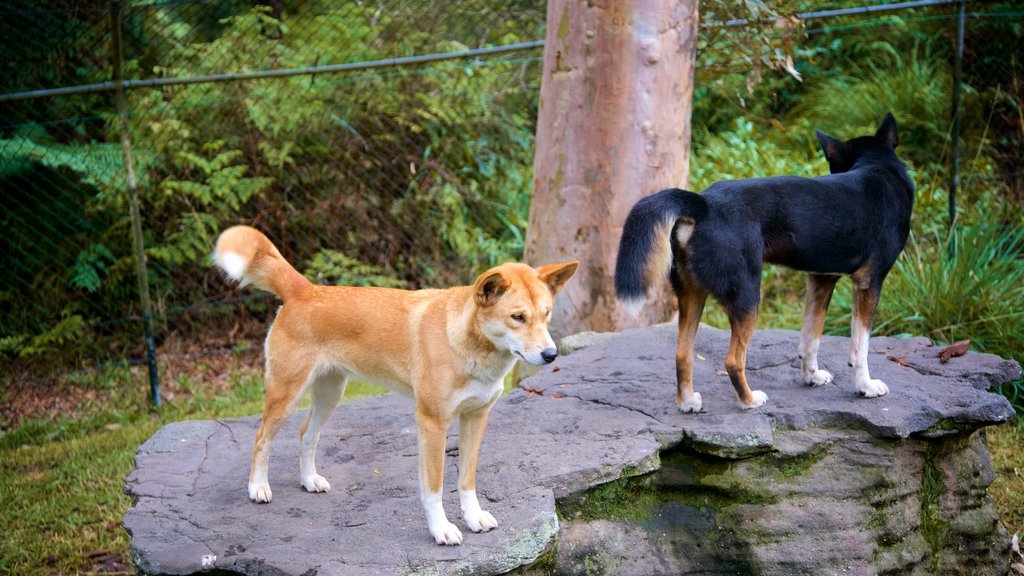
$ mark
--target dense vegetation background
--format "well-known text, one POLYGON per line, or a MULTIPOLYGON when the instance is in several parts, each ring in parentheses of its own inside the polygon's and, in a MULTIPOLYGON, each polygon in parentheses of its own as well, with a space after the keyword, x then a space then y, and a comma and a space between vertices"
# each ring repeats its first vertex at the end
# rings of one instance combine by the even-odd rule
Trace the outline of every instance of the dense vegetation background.
MULTIPOLYGON (((158 341, 171 335, 200 336, 214 328, 231 329, 242 311, 265 321, 269 300, 251 294, 243 305, 208 266, 209 248, 221 228, 242 221, 265 228, 307 275, 319 282, 421 287, 469 281, 477 269, 520 256, 531 186, 540 50, 534 49, 495 56, 285 78, 130 89, 128 93, 129 127, 138 170, 150 283, 155 293, 158 341)), ((972 335, 977 348, 1020 354, 1001 327, 1020 317, 1018 283, 1004 275, 1018 270, 1022 186, 1022 16, 1011 5, 987 4, 967 20, 962 105, 960 223, 952 237, 947 210, 956 20, 953 5, 804 21, 784 17, 812 8, 796 2, 731 4, 704 2, 693 122, 695 138, 690 187, 699 190, 718 179, 778 174, 816 175, 826 171, 813 134, 816 127, 845 138, 871 131, 888 110, 901 124, 901 155, 911 164, 918 191, 913 240, 890 297, 883 299, 879 328, 888 333, 920 333, 945 342, 972 335), (949 242, 989 252, 1005 266, 983 292, 932 276, 984 270, 949 242), (929 282, 941 285, 950 302, 921 302, 929 282), (750 26, 722 26, 735 17, 751 20, 750 26)), ((0 108, 0 185, 7 209, 0 218, 9 271, 0 281, 0 362, 16 373, 52 373, 54 357, 64 366, 85 366, 140 356, 137 297, 118 123, 111 91, 10 102, 0 108)), ((544 2, 463 1, 437 9, 428 3, 236 2, 125 3, 121 8, 126 78, 144 79, 274 70, 466 50, 543 38, 544 2)), ((111 74, 109 2, 41 3, 22 0, 3 8, 14 41, 5 44, 1 93, 107 81, 111 74)), ((800 277, 769 268, 765 273, 766 301, 788 317, 803 285, 800 277)), ((844 314, 837 310, 829 330, 842 333, 844 314)))
MULTIPOLYGON (((118 490, 136 446, 167 419, 256 413, 259 409, 258 344, 275 307, 271 298, 231 290, 209 266, 208 255, 219 230, 242 221, 265 229, 301 271, 318 282, 423 287, 465 282, 486 265, 520 257, 530 195, 541 51, 536 48, 497 55, 272 79, 133 88, 127 92, 129 130, 138 171, 149 279, 156 307, 156 336, 168 403, 160 416, 147 414, 142 373, 117 368, 144 356, 118 120, 113 93, 104 91, 0 102, 0 244, 5 272, 0 277, 0 443, 6 455, 0 491, 4 501, 29 502, 1 523, 18 527, 0 550, 0 570, 46 573, 73 571, 96 563, 96 549, 123 560, 126 538, 117 523, 128 504, 118 490), (249 368, 213 369, 220 358, 242 359, 249 368), (54 490, 76 495, 73 502, 54 500, 54 490)), ((719 179, 785 174, 814 176, 828 171, 813 134, 816 127, 842 139, 873 131, 887 110, 900 121, 900 149, 918 187, 912 239, 884 288, 876 333, 926 335, 941 343, 969 338, 974 348, 1024 360, 1024 13, 1015 2, 967 4, 962 84, 961 183, 955 227, 948 215, 957 6, 949 5, 799 21, 786 15, 854 5, 843 2, 702 2, 690 189, 700 190, 719 179), (735 17, 750 19, 748 26, 723 26, 735 17)), ((295 68, 447 52, 544 39, 545 2, 534 0, 332 2, 328 0, 109 2, 102 0, 14 0, 1 6, 0 94, 104 82, 111 78, 111 5, 120 6, 126 78, 135 80, 295 68)), ((803 276, 770 266, 764 270, 761 325, 796 329, 802 313, 803 276)), ((1024 530, 1019 431, 996 438, 995 458, 1013 483, 1000 503, 1006 523, 1024 530)), ((850 287, 843 281, 831 306, 827 330, 848 335, 850 287)), ((1018 381, 1002 391, 1024 410, 1024 388, 1018 381)), ((723 314, 710 307, 704 319, 724 326, 723 314)))

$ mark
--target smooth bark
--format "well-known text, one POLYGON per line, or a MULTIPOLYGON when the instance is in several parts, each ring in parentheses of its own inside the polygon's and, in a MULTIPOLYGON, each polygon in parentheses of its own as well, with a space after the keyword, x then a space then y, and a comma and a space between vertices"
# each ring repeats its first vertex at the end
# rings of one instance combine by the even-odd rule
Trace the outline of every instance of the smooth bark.
POLYGON ((697 0, 602 0, 587 2, 576 0, 551 0, 548 5, 544 65, 536 142, 534 194, 531 204, 525 250, 527 262, 548 262, 579 258, 582 266, 563 292, 551 329, 561 336, 583 330, 610 331, 666 320, 674 308, 669 289, 662 288, 637 319, 631 317, 616 303, 612 279, 622 225, 632 205, 644 196, 668 187, 686 187, 690 148, 690 124, 698 18, 697 0))

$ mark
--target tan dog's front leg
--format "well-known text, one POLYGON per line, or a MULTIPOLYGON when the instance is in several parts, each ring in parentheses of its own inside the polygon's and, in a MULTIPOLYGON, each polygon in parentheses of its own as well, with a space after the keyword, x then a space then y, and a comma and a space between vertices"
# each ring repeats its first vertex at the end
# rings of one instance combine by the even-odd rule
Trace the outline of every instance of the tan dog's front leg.
POLYGON ((486 427, 490 405, 480 410, 464 413, 460 416, 459 447, 459 481, 458 485, 461 508, 465 522, 473 532, 486 532, 498 526, 497 521, 490 513, 481 509, 476 492, 476 472, 478 460, 478 454, 484 432, 486 427))
POLYGON ((455 525, 449 522, 444 511, 442 499, 445 450, 447 430, 450 422, 428 413, 422 407, 417 409, 416 416, 418 428, 420 496, 427 520, 430 533, 438 544, 451 545, 461 545, 463 540, 461 532, 455 525))

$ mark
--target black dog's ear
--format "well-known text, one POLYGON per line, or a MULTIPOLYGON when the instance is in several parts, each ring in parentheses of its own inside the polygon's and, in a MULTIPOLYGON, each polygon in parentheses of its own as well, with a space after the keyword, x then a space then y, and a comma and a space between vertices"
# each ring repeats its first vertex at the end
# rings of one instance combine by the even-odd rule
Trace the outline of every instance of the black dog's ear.
POLYGON ((876 137, 881 139, 891 147, 895 149, 899 143, 897 131, 897 125, 893 115, 890 111, 885 117, 882 123, 875 134, 876 137))
POLYGON ((817 136, 823 150, 826 158, 830 163, 837 162, 841 159, 842 153, 846 145, 841 141, 828 135, 820 130, 816 130, 817 136))

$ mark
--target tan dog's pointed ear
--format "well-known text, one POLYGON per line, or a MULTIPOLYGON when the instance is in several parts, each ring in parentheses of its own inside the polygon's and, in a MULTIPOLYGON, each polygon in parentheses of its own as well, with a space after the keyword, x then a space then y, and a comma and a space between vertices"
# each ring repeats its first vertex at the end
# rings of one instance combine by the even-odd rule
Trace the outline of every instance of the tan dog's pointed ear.
POLYGON ((547 284, 553 295, 557 294, 564 286, 569 279, 574 275, 579 265, 579 261, 571 261, 571 262, 547 264, 537 268, 539 278, 546 284, 547 284))
POLYGON ((510 286, 510 282, 499 272, 495 271, 488 271, 478 277, 475 283, 475 298, 478 305, 485 307, 494 304, 510 286))

